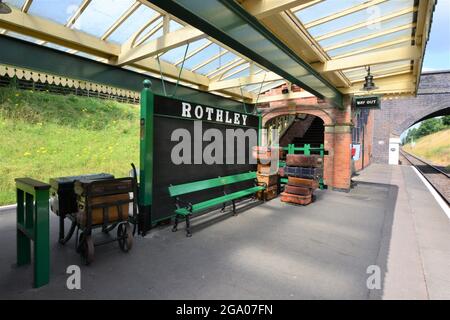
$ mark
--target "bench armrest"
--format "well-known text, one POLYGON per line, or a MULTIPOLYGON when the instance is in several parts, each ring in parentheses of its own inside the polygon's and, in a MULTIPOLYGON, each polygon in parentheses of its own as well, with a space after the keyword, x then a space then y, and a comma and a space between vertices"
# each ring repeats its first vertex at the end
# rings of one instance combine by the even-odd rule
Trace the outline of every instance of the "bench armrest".
POLYGON ((187 202, 182 200, 178 197, 176 199, 177 205, 178 207, 180 203, 182 205, 180 206, 187 207, 188 210, 192 212, 193 208, 193 206, 191 202, 187 202))

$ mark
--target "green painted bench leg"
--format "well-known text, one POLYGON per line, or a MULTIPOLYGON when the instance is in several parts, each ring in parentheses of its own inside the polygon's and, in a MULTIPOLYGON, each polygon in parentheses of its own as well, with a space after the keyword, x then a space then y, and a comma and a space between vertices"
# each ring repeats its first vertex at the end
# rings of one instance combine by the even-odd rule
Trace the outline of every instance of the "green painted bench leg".
POLYGON ((186 237, 191 237, 192 235, 191 231, 190 218, 191 215, 189 214, 187 215, 186 216, 186 237))
POLYGON ((34 253, 35 257, 34 270, 34 287, 40 287, 49 283, 50 269, 50 252, 49 229, 49 219, 48 190, 36 191, 35 220, 35 227, 34 231, 35 235, 34 244, 34 253))
POLYGON ((233 215, 234 216, 238 215, 237 214, 236 211, 236 207, 235 200, 232 200, 233 215))
POLYGON ((175 216, 174 225, 172 229, 172 232, 176 232, 177 231, 179 216, 177 213, 175 216))
MULTIPOLYGON (((17 265, 19 266, 29 264, 31 261, 31 241, 21 230, 17 229, 17 265)), ((25 222, 24 197, 24 191, 17 189, 17 225, 25 226, 25 222)))

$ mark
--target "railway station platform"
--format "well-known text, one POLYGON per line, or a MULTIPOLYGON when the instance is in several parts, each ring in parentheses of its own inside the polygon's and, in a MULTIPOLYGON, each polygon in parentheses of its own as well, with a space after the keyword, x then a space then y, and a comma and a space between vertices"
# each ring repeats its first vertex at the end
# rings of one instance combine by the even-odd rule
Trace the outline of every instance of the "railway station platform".
POLYGON ((193 236, 186 239, 182 223, 179 232, 172 233, 169 226, 153 229, 144 237, 136 237, 133 249, 128 253, 118 253, 117 245, 102 246, 97 250, 95 263, 89 266, 82 266, 79 255, 75 253, 73 239, 63 247, 57 243, 58 218, 51 213, 51 277, 49 285, 36 289, 31 289, 32 276, 31 267, 15 267, 15 210, 0 212, 0 242, 11 244, 3 247, 0 259, 0 298, 7 299, 422 299, 450 299, 450 293, 450 220, 411 166, 371 165, 353 178, 355 186, 347 193, 325 190, 317 192, 317 201, 306 207, 292 206, 276 199, 263 203, 249 201, 240 203, 238 216, 233 217, 230 212, 204 215, 193 221, 193 236), (81 290, 69 290, 66 286, 67 277, 66 270, 69 265, 79 265, 81 269, 81 290), (381 289, 367 289, 367 267, 377 265, 381 272, 381 289))

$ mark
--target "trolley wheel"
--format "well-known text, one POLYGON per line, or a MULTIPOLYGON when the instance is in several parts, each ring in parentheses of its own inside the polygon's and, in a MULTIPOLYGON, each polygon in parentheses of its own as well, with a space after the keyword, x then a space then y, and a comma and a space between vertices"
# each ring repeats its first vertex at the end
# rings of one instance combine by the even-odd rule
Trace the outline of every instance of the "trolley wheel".
POLYGON ((94 258, 94 243, 91 235, 86 235, 83 233, 81 233, 79 238, 79 250, 82 260, 85 265, 88 265, 93 262, 94 258))
POLYGON ((123 252, 127 252, 132 248, 133 242, 133 231, 128 222, 124 223, 119 224, 117 232, 117 236, 120 248, 123 252))

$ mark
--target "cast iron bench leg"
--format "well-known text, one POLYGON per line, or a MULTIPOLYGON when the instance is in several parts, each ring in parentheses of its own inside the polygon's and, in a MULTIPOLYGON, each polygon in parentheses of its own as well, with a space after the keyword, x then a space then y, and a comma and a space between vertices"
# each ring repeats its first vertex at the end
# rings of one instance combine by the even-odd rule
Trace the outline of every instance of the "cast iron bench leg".
POLYGON ((175 217, 174 225, 172 229, 172 232, 176 232, 177 231, 178 221, 178 214, 176 214, 175 217))
POLYGON ((237 215, 236 210, 235 200, 232 200, 233 214, 235 217, 237 215))
POLYGON ((59 220, 59 242, 63 244, 66 242, 64 242, 65 234, 64 236, 65 231, 65 227, 64 223, 65 215, 64 215, 60 213, 59 220))
POLYGON ((188 215, 190 214, 186 215, 186 237, 190 237, 192 236, 190 222, 190 215, 188 215))

